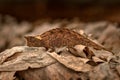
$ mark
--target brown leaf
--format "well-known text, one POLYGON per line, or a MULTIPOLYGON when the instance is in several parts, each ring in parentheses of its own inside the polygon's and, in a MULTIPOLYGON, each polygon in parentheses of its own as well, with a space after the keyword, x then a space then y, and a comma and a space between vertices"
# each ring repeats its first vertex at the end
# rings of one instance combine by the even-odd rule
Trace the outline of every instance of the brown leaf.
POLYGON ((50 55, 54 58, 59 62, 66 66, 67 67, 76 71, 80 71, 84 72, 89 71, 92 69, 92 68, 93 67, 86 63, 90 60, 89 59, 77 57, 75 57, 71 55, 64 56, 58 55, 54 52, 53 53, 49 53, 49 55, 50 55))
POLYGON ((23 71, 17 72, 17 76, 18 75, 25 80, 71 80, 71 79, 75 80, 79 79, 79 77, 78 73, 74 71, 69 69, 63 65, 59 63, 54 63, 56 64, 52 64, 48 66, 44 67, 40 69, 41 68, 37 69, 30 69, 23 71))
POLYGON ((15 72, 0 72, 0 80, 14 80, 16 78, 14 76, 15 72))
POLYGON ((97 57, 93 56, 92 59, 93 61, 97 63, 98 61, 98 63, 100 62, 104 63, 102 62, 106 62, 105 61, 97 57))
POLYGON ((120 75, 120 66, 119 64, 116 68, 119 75, 120 75))
POLYGON ((47 53, 44 48, 40 47, 42 48, 38 48, 30 47, 32 48, 26 47, 22 46, 24 47, 15 47, 9 50, 7 50, 4 52, 2 52, 0 57, 2 65, 1 63, 0 67, 0 71, 16 71, 25 70, 29 68, 29 67, 32 68, 38 68, 46 66, 56 62, 54 59, 52 59, 48 54, 47 56, 48 51, 47 53), (19 57, 15 57, 8 60, 10 61, 6 60, 11 57, 13 57, 14 54, 18 54, 18 52, 21 51, 21 50, 23 51, 19 53, 20 54, 19 57))
POLYGON ((89 47, 89 49, 93 52, 95 56, 105 61, 109 61, 108 62, 114 57, 113 53, 110 52, 105 50, 97 50, 89 47))
POLYGON ((70 52, 76 56, 83 57, 81 58, 86 58, 86 55, 83 50, 84 50, 85 46, 83 45, 77 45, 73 48, 69 48, 70 52))
POLYGON ((94 52, 93 54, 92 50, 89 49, 89 47, 85 47, 83 51, 84 51, 87 57, 87 58, 91 59, 92 57, 93 55, 94 57, 94 52))
POLYGON ((90 80, 119 80, 119 76, 111 69, 110 68, 109 64, 107 62, 100 64, 100 65, 95 67, 93 71, 90 72, 89 76, 90 80))

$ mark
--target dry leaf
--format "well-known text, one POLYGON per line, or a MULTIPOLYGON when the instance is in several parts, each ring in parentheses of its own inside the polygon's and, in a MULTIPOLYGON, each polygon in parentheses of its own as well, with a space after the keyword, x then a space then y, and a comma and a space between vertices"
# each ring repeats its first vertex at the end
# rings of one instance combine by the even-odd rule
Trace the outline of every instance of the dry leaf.
POLYGON ((120 63, 116 68, 117 72, 118 70, 119 76, 120 74, 120 63))
POLYGON ((32 48, 26 47, 16 47, 9 50, 5 50, 7 51, 1 53, 0 59, 2 60, 2 64, 0 66, 0 71, 16 71, 25 70, 29 68, 29 67, 32 68, 38 68, 46 66, 56 62, 54 59, 52 59, 48 54, 47 56, 48 51, 47 53, 44 48, 40 47, 42 48, 38 48, 30 47, 32 48), (8 61, 7 59, 9 57, 15 56, 12 54, 18 54, 17 52, 21 51, 22 50, 23 50, 19 56, 13 59, 8 61), (5 61, 6 59, 7 61, 5 61))
POLYGON ((94 62, 98 63, 101 62, 99 63, 103 62, 101 63, 105 62, 105 61, 95 56, 93 56, 92 59, 94 62))
POLYGON ((85 47, 84 45, 77 45, 73 48, 69 48, 70 52, 77 56, 84 58, 86 58, 86 55, 83 51, 85 47))
POLYGON ((93 71, 90 72, 89 77, 90 80, 119 80, 119 78, 120 80, 119 75, 116 75, 118 74, 111 69, 110 68, 109 64, 106 62, 101 64, 100 65, 95 67, 93 70, 93 71))
POLYGON ((22 79, 27 80, 71 80, 71 79, 75 80, 79 79, 79 77, 78 72, 76 72, 72 70, 69 69, 63 65, 59 63, 54 63, 56 64, 52 64, 48 66, 38 69, 30 69, 23 71, 17 72, 17 76, 18 74, 22 79))
POLYGON ((101 59, 109 62, 114 56, 113 53, 110 52, 105 50, 96 50, 94 49, 89 47, 89 49, 93 52, 95 56, 101 59))
POLYGON ((80 71, 84 72, 89 71, 92 69, 92 68, 93 67, 86 63, 90 60, 89 59, 77 57, 71 56, 72 55, 65 56, 57 55, 54 51, 53 53, 49 53, 49 55, 50 55, 54 58, 59 62, 67 67, 76 71, 80 71))
POLYGON ((0 80, 14 80, 16 78, 14 76, 15 72, 14 71, 12 72, 0 72, 0 80))

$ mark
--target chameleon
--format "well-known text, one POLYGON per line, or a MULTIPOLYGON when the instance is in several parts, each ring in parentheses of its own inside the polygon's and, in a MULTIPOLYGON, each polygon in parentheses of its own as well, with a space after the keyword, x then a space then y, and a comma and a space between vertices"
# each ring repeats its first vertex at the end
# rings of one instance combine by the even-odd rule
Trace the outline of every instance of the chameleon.
POLYGON ((98 50, 104 49, 105 51, 106 49, 104 47, 99 45, 86 37, 80 34, 79 33, 69 29, 65 28, 55 28, 57 29, 53 29, 43 33, 41 35, 29 36, 25 36, 25 38, 27 41, 27 46, 32 47, 45 47, 46 49, 50 49, 55 50, 55 48, 65 47, 65 46, 69 48, 72 47, 74 47, 76 45, 83 45, 88 47, 92 47, 98 50))

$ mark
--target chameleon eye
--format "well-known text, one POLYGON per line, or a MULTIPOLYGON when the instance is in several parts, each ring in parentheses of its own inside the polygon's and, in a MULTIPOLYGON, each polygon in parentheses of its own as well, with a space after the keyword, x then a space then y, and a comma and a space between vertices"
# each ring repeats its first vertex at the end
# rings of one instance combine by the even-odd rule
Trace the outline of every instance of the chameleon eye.
POLYGON ((42 39, 39 35, 34 37, 38 39, 41 40, 42 39))

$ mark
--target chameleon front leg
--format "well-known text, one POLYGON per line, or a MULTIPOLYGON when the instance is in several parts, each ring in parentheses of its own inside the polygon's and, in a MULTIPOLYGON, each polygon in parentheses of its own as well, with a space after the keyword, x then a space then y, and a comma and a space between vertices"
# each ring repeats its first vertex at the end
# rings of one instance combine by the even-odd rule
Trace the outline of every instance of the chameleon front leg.
POLYGON ((58 54, 59 54, 63 51, 68 49, 66 46, 64 47, 56 48, 58 47, 50 48, 47 50, 50 52, 54 52, 58 54))

